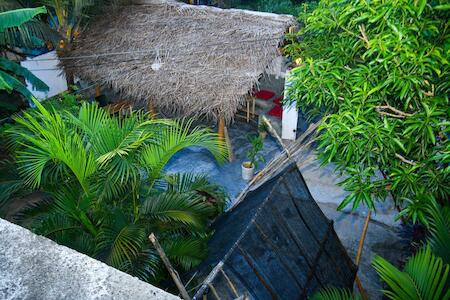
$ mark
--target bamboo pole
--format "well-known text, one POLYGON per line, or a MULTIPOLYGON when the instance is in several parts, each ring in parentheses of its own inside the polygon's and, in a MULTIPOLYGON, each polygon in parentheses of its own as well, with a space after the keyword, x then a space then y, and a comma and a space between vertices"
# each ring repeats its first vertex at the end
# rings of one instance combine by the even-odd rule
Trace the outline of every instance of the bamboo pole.
POLYGON ((233 293, 236 298, 240 296, 239 295, 238 292, 236 288, 229 277, 227 275, 223 269, 220 269, 220 271, 226 280, 229 286, 233 293))
POLYGON ((154 233, 150 233, 149 239, 157 251, 165 266, 177 287, 180 292, 181 295, 184 300, 191 300, 191 299, 177 272, 172 266, 164 251, 158 241, 154 233))
POLYGON ((222 268, 224 264, 223 260, 222 262, 221 260, 208 275, 199 288, 193 297, 193 300, 195 300, 199 299, 205 295, 205 292, 218 273, 222 268))
POLYGON ((217 300, 221 300, 221 299, 215 288, 212 284, 213 283, 208 283, 208 286, 209 288, 212 292, 214 296, 217 300))
POLYGON ((281 138, 273 127, 270 121, 264 116, 262 116, 262 121, 267 125, 269 133, 276 138, 279 143, 286 152, 287 155, 290 160, 292 157, 290 151, 286 146, 281 138))

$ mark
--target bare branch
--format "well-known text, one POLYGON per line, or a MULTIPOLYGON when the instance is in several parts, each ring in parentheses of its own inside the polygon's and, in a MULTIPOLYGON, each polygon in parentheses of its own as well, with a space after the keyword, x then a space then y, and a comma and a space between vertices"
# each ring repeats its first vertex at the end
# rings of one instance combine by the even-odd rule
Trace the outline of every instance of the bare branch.
POLYGON ((405 158, 399 154, 397 153, 395 153, 395 157, 399 158, 402 162, 412 165, 415 165, 413 166, 417 165, 417 163, 411 160, 409 160, 405 158))
POLYGON ((388 104, 387 105, 377 106, 375 107, 376 111, 382 115, 385 115, 393 117, 400 118, 410 117, 414 115, 414 114, 407 113, 397 109, 388 104), (394 113, 387 112, 384 110, 389 110, 394 113))
POLYGON ((359 26, 359 30, 360 30, 362 36, 361 39, 365 42, 367 50, 369 47, 369 41, 365 31, 365 27, 364 24, 360 24, 359 26))

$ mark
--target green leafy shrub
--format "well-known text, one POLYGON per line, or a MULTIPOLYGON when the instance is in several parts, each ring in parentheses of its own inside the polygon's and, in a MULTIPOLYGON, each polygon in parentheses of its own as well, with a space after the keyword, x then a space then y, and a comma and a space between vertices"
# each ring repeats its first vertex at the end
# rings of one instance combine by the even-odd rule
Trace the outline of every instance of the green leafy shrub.
POLYGON ((311 117, 323 116, 318 147, 323 164, 334 163, 337 169, 348 177, 341 184, 350 193, 340 205, 340 209, 352 203, 354 209, 362 203, 373 210, 375 200, 385 200, 389 192, 393 193, 397 206, 403 208, 415 203, 419 211, 409 214, 419 221, 424 212, 427 197, 421 197, 424 193, 442 203, 449 201, 450 188, 449 96, 450 92, 449 67, 449 6, 446 1, 418 1, 404 0, 388 1, 322 0, 314 11, 301 16, 304 27, 299 34, 301 42, 294 41, 286 50, 290 56, 302 64, 292 70, 292 87, 290 91, 298 106, 311 117))
MULTIPOLYGON (((103 109, 94 104, 85 103, 73 114, 67 111, 57 111, 52 107, 47 108, 35 100, 36 110, 23 111, 23 115, 15 118, 17 125, 10 133, 16 144, 15 153, 17 169, 23 184, 28 188, 43 190, 51 196, 31 203, 15 216, 19 223, 28 225, 33 231, 105 262, 110 265, 147 281, 157 282, 164 274, 164 267, 148 239, 149 233, 154 232, 175 267, 186 270, 199 263, 206 254, 209 235, 208 220, 216 216, 224 210, 227 197, 222 188, 210 183, 202 174, 182 174, 166 175, 163 170, 172 156, 183 148, 195 145, 206 148, 221 162, 225 159, 226 148, 216 135, 205 128, 192 126, 192 121, 176 121, 152 119, 140 112, 135 112, 126 117, 111 116, 103 109)), ((64 97, 62 102, 73 101, 73 97, 64 97)))

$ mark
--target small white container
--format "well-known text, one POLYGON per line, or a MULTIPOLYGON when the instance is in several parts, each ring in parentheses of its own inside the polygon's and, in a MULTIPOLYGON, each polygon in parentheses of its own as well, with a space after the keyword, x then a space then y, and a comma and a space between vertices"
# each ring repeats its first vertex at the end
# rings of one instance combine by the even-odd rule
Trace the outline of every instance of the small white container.
POLYGON ((249 181, 253 178, 254 174, 254 169, 255 169, 254 165, 249 162, 245 162, 241 164, 242 170, 242 178, 247 181, 249 181), (251 165, 251 167, 248 167, 248 165, 251 165))

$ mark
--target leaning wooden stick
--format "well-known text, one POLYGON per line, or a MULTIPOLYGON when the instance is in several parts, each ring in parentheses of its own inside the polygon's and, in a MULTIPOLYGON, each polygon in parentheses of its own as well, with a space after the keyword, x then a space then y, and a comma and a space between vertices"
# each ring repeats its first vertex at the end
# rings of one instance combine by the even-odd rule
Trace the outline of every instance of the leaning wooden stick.
POLYGON ((277 140, 284 149, 285 150, 288 157, 290 160, 292 157, 290 151, 286 146, 281 138, 273 127, 270 121, 264 116, 262 116, 262 121, 267 125, 269 133, 277 139, 277 140))
POLYGON ((191 300, 191 299, 177 272, 172 266, 164 251, 158 241, 156 237, 152 232, 149 237, 149 239, 152 243, 158 253, 169 273, 176 285, 183 299, 187 300, 191 300))
MULTIPOLYGON (((370 209, 367 214, 361 235, 357 252, 357 255, 355 261, 356 266, 359 267, 360 262, 361 260, 363 248, 371 216, 372 211, 370 209)), ((358 276, 356 276, 355 280, 359 291, 363 299, 368 299, 366 293, 358 276)))
POLYGON ((364 244, 367 232, 367 231, 371 217, 372 212, 373 211, 369 210, 367 215, 365 221, 361 235, 358 248, 357 254, 355 262, 357 266, 359 266, 362 254, 364 244))

